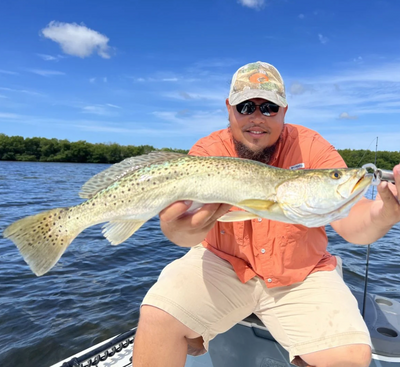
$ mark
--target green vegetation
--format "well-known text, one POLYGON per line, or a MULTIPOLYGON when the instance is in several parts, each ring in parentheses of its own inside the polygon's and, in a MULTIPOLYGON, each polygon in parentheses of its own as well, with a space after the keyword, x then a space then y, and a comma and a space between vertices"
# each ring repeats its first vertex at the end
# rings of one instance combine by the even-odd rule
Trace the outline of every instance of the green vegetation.
MULTIPOLYGON (((188 150, 166 148, 158 149, 148 145, 134 146, 132 145, 122 146, 115 143, 106 144, 102 143, 94 144, 84 141, 70 142, 67 140, 49 139, 37 137, 29 138, 24 138, 20 136, 9 136, 0 133, 0 160, 21 161, 64 162, 91 163, 117 163, 128 157, 136 156, 148 153, 152 151, 164 151, 177 152, 186 154, 188 150)), ((375 152, 368 150, 358 150, 344 149, 339 152, 349 167, 359 167, 366 163, 374 163, 375 159, 375 152)), ((391 169, 400 162, 400 152, 377 151, 377 167, 384 169, 391 169)))
MULTIPOLYGON (((360 167, 367 163, 375 163, 375 151, 365 150, 357 150, 346 149, 342 150, 337 150, 345 161, 348 167, 360 167)), ((394 166, 400 163, 400 151, 378 151, 376 155, 376 166, 381 169, 392 170, 394 166)))
POLYGON ((187 154, 187 150, 165 148, 157 149, 152 146, 147 145, 135 146, 132 145, 122 146, 115 143, 106 144, 102 143, 96 144, 92 144, 85 141, 70 142, 67 140, 49 139, 36 137, 30 138, 24 138, 20 136, 8 136, 4 134, 0 134, 0 160, 19 161, 63 162, 90 163, 116 163, 121 161, 126 158, 140 155, 155 151, 166 151, 183 153, 187 154))

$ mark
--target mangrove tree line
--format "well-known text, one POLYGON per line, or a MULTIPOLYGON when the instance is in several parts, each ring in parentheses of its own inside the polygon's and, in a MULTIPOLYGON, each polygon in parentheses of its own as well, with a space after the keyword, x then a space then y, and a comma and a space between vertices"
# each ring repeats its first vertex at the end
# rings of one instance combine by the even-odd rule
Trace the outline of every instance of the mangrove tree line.
MULTIPOLYGON (((19 136, 9 136, 0 133, 0 160, 17 161, 65 162, 88 163, 117 163, 128 157, 136 156, 148 153, 152 151, 167 151, 185 153, 189 150, 167 148, 157 149, 149 145, 142 145, 138 146, 130 145, 125 146, 114 143, 105 144, 101 143, 94 144, 83 141, 71 142, 67 140, 50 139, 38 137, 26 138, 19 136)), ((366 163, 375 163, 375 152, 368 150, 360 150, 344 149, 338 150, 348 166, 349 167, 359 167, 366 163)), ((400 151, 377 151, 377 167, 384 169, 392 169, 396 164, 400 163, 400 151)))

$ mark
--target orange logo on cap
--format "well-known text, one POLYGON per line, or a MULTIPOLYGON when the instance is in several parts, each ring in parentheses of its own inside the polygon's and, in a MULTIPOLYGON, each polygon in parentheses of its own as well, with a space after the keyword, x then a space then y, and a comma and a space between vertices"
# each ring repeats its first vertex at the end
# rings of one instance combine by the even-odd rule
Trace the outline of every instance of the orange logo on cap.
POLYGON ((269 81, 269 80, 268 76, 262 73, 256 73, 252 75, 251 75, 249 79, 250 82, 255 83, 264 83, 269 81))

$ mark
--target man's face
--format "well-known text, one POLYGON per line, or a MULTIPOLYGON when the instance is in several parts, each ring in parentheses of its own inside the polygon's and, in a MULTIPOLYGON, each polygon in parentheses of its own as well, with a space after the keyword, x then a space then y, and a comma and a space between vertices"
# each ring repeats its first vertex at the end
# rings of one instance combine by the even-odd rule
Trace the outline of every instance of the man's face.
MULTIPOLYGON (((284 127, 284 117, 288 108, 280 107, 278 113, 273 116, 264 116, 261 112, 258 106, 251 115, 244 115, 238 112, 235 106, 230 106, 227 98, 226 103, 228 111, 231 131, 233 138, 247 148, 255 153, 260 152, 274 145, 278 140, 284 127)), ((259 98, 249 99, 257 105, 259 105, 268 101, 259 98)))

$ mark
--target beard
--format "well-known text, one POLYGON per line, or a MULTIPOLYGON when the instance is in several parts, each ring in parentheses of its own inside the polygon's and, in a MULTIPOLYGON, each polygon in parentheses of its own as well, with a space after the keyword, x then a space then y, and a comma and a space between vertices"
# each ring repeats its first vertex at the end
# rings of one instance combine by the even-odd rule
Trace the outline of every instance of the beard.
MULTIPOLYGON (((277 142, 270 146, 260 150, 253 150, 249 148, 241 142, 235 139, 232 133, 231 134, 236 152, 239 158, 249 159, 257 161, 266 164, 270 162, 271 158, 275 152, 277 148, 280 137, 278 138, 277 142)), ((230 132, 230 125, 227 126, 230 132)))

